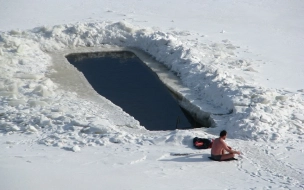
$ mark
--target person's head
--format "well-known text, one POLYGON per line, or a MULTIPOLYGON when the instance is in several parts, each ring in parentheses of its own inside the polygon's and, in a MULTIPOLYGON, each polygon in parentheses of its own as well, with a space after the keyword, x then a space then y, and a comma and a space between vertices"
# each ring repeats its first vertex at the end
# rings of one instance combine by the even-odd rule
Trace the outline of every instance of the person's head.
POLYGON ((220 137, 224 139, 226 139, 227 133, 227 131, 226 130, 222 130, 220 133, 220 137))

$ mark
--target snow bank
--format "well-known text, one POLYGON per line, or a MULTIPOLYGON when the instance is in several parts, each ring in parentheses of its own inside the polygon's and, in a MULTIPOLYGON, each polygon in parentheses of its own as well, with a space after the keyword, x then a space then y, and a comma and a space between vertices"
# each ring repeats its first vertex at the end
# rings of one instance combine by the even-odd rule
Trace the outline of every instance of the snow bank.
MULTIPOLYGON (((80 146, 87 146, 104 145, 108 143, 123 143, 128 142, 137 143, 150 142, 155 143, 159 142, 151 133, 149 137, 145 136, 148 132, 133 118, 104 98, 99 103, 80 97, 76 91, 71 91, 50 79, 49 75, 57 71, 50 69, 53 63, 48 53, 50 52, 81 47, 94 47, 110 45, 135 48, 146 52, 162 63, 171 71, 177 75, 190 90, 180 92, 203 111, 210 113, 216 125, 216 129, 207 129, 211 133, 223 129, 229 130, 230 137, 280 142, 287 138, 300 138, 304 131, 304 116, 302 112, 304 105, 302 92, 293 93, 277 89, 268 89, 260 87, 253 79, 258 71, 259 61, 244 59, 237 54, 240 48, 225 40, 220 43, 203 44, 195 40, 185 40, 182 32, 174 31, 167 33, 146 28, 139 28, 124 22, 114 23, 103 22, 101 23, 86 23, 63 25, 51 27, 40 27, 27 31, 12 31, 0 33, 0 66, 1 70, 0 85, 0 130, 8 134, 24 132, 38 134, 38 142, 52 146, 69 147, 74 151, 80 151, 80 146)), ((172 135, 170 142, 175 141, 182 142, 192 136, 185 132, 176 136, 172 135)), ((165 143, 168 139, 162 138, 165 143)))

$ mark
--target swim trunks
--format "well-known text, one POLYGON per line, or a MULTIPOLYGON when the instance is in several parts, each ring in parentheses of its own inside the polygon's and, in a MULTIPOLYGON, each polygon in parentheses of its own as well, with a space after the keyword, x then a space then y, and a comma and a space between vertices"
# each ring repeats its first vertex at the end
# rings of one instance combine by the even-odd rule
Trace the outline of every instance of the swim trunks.
POLYGON ((222 155, 215 155, 211 154, 211 156, 214 160, 219 161, 221 160, 222 155))

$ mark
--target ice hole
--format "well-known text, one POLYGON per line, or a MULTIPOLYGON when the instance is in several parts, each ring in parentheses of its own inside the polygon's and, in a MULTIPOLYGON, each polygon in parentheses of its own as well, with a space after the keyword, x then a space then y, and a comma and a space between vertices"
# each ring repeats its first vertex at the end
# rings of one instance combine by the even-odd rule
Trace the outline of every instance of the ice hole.
POLYGON ((95 91, 108 99, 139 121, 142 126, 151 131, 158 130, 191 129, 191 128, 202 127, 202 125, 198 122, 184 109, 179 105, 175 96, 162 82, 155 73, 132 52, 124 51, 117 52, 85 53, 80 53, 70 54, 66 56, 67 60, 81 72, 82 72, 95 91))

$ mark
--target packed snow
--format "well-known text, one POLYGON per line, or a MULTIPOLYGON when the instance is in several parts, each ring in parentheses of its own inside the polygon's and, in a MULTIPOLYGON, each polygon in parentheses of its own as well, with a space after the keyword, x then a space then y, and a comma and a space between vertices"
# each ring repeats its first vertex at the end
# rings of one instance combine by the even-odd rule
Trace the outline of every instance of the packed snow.
POLYGON ((2 150, 0 158, 1 167, 0 178, 4 189, 96 189, 101 187, 105 189, 291 189, 304 189, 303 139, 304 129, 304 98, 303 31, 304 3, 299 1, 290 2, 286 1, 235 1, 231 3, 218 1, 194 2, 179 1, 145 2, 134 0, 126 2, 98 1, 93 0, 83 4, 81 0, 60 2, 60 7, 50 6, 54 1, 39 2, 34 1, 1 2, 0 14, 6 14, 0 24, 0 138, 2 150), (181 106, 208 117, 212 122, 212 128, 168 131, 148 131, 136 119, 108 100, 95 92, 83 75, 67 62, 64 56, 71 53, 107 51, 132 50, 148 64, 169 88, 182 97, 181 106), (242 152, 237 161, 216 163, 209 160, 210 150, 197 150, 192 147, 193 137, 216 138, 222 129, 228 130, 228 144, 242 152), (171 153, 191 153, 184 156, 173 157, 171 153), (166 68, 158 73, 156 67, 166 68), (26 18, 33 22, 25 22, 26 18), (30 12, 39 7, 38 11, 30 12), (48 17, 48 13, 55 16, 48 17))

